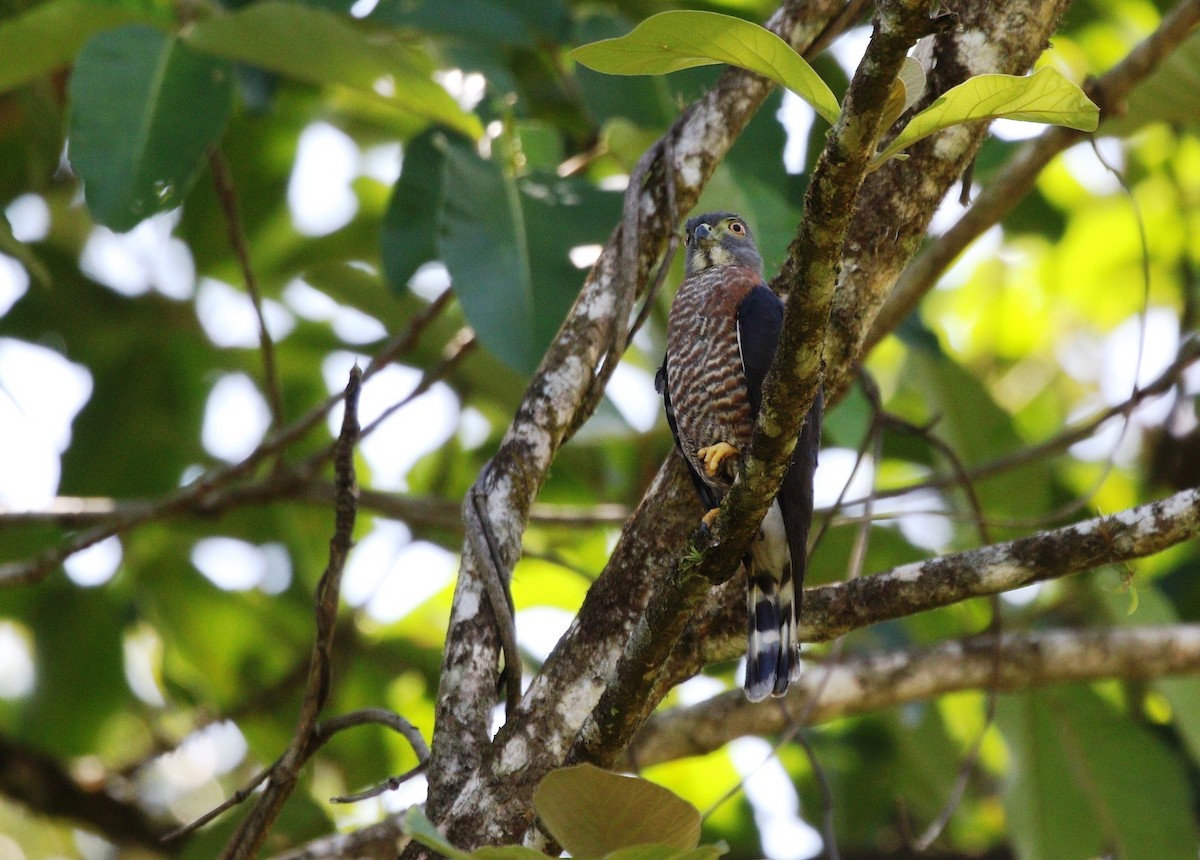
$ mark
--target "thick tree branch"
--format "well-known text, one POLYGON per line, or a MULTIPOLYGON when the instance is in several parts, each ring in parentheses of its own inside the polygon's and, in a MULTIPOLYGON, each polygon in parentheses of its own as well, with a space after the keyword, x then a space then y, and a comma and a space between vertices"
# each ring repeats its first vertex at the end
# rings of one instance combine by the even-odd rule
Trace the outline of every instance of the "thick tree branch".
MULTIPOLYGON (((1109 564, 1119 564, 1152 555, 1200 535, 1200 490, 1192 489, 1135 508, 1007 542, 903 566, 890 571, 806 590, 800 637, 805 641, 826 641, 862 627, 975 598, 1003 592, 1033 583, 1071 575, 1109 564)), ((735 659, 745 650, 737 596, 726 593, 716 596, 673 653, 667 675, 672 683, 680 682, 710 663, 735 659)))
MULTIPOLYGON (((918 255, 896 283, 874 322, 862 348, 866 352, 908 316, 947 268, 976 238, 1007 215, 1031 190, 1037 177, 1054 156, 1087 136, 1084 132, 1062 127, 1053 127, 1025 145, 1000 173, 985 186, 965 213, 953 226, 918 255)), ((1125 99, 1134 86, 1153 71, 1183 40, 1200 21, 1200 0, 1184 0, 1165 17, 1156 31, 1109 71, 1085 86, 1087 94, 1100 107, 1102 119, 1121 113, 1125 99)), ((1104 134, 1103 124, 1097 133, 1104 134)))
POLYGON ((1169 675, 1200 672, 1200 625, 1096 630, 1062 630, 1009 633, 1000 637, 998 673, 995 640, 991 635, 942 643, 931 648, 869 653, 848 657, 829 665, 815 665, 794 685, 780 708, 777 703, 765 706, 748 702, 740 691, 731 691, 694 706, 667 711, 651 717, 631 746, 628 761, 642 767, 689 756, 706 754, 743 735, 767 735, 788 730, 798 721, 813 724, 958 691, 996 688, 1005 692, 1053 684, 1110 679, 1151 679, 1169 675))

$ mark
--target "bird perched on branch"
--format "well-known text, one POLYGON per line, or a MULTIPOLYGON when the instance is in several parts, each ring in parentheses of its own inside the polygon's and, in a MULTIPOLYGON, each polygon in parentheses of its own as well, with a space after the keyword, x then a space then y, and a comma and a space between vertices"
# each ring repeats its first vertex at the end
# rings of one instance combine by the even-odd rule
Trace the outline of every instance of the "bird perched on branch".
MULTIPOLYGON (((739 473, 742 453, 748 449, 761 403, 763 383, 774 356, 783 321, 783 303, 763 281, 762 260, 746 221, 730 212, 715 212, 690 219, 686 225, 686 276, 675 297, 669 320, 666 356, 656 378, 656 387, 663 396, 668 423, 707 512, 703 522, 711 523, 723 496, 739 473)), ((823 405, 820 393, 808 415, 784 481, 745 557, 748 580, 748 646, 745 691, 751 701, 783 695, 800 668, 797 629, 813 504, 813 477, 817 460, 823 405)))

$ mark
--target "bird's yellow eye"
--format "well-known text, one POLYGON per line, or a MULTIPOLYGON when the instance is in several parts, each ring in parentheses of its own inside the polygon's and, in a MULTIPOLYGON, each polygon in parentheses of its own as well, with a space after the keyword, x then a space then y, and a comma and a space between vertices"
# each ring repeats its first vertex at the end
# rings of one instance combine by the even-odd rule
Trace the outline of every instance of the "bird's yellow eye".
POLYGON ((730 220, 729 227, 730 232, 737 236, 744 236, 746 233, 746 227, 740 220, 730 220))

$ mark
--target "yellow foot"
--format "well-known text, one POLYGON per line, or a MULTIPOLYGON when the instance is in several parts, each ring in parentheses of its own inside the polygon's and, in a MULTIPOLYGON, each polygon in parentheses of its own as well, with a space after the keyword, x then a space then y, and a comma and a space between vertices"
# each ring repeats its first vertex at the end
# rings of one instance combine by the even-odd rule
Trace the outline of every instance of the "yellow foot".
POLYGON ((716 474, 721 464, 726 458, 738 454, 738 450, 728 443, 723 441, 697 450, 697 455, 702 458, 708 475, 712 476, 716 474))
POLYGON ((702 518, 702 523, 707 527, 711 527, 712 523, 715 519, 720 510, 719 507, 711 509, 704 514, 702 518))

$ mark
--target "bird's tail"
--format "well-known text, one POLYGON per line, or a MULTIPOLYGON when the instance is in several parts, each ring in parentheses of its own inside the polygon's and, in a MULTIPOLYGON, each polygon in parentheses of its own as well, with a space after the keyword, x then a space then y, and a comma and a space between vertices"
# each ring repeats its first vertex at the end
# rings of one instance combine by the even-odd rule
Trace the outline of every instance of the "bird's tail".
POLYGON ((768 695, 785 696, 790 681, 798 675, 801 667, 794 582, 790 564, 785 564, 778 579, 768 571, 758 569, 749 558, 746 569, 749 577, 748 600, 748 644, 745 689, 748 700, 756 702, 765 699, 768 695))

